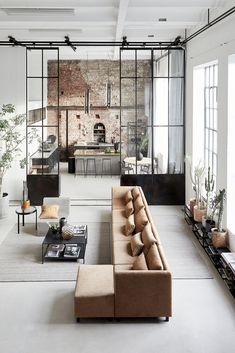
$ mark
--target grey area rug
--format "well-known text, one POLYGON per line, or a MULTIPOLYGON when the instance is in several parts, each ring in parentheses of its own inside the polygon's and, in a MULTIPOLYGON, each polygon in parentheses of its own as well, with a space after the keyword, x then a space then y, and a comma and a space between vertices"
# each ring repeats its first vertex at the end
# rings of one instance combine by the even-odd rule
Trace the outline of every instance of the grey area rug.
MULTIPOLYGON (((73 262, 46 262, 41 265, 41 245, 43 237, 33 235, 35 232, 34 224, 27 224, 22 233, 18 236, 16 225, 10 232, 0 246, 0 281, 5 282, 30 281, 72 281, 76 280, 79 263, 73 262)), ((169 222, 169 216, 165 219, 158 220, 158 230, 172 274, 174 279, 208 279, 213 278, 212 274, 205 261, 192 240, 193 236, 191 231, 183 221, 177 220, 177 223, 169 222)), ((111 264, 110 232, 110 223, 87 223, 88 227, 88 241, 85 260, 87 264, 111 264)))
MULTIPOLYGON (((70 261, 66 262, 58 261, 47 261, 42 264, 41 261, 41 245, 44 237, 35 235, 35 224, 26 224, 24 228, 21 228, 21 234, 17 235, 17 225, 9 232, 0 247, 0 282, 15 282, 48 281, 72 281, 76 280, 79 262, 70 261)), ((87 264, 107 264, 111 263, 110 236, 110 224, 104 222, 98 223, 94 223, 87 223, 88 227, 88 244, 87 244, 85 260, 87 264)))

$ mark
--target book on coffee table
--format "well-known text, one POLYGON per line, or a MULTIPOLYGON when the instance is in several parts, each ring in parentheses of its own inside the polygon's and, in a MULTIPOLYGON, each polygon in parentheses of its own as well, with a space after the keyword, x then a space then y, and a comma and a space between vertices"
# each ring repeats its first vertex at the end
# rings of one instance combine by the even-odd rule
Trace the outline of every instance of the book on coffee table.
POLYGON ((50 258, 56 258, 60 257, 63 251, 64 251, 65 245, 63 244, 50 244, 47 249, 47 251, 45 255, 45 257, 50 258))
POLYGON ((79 256, 79 255, 81 248, 76 244, 66 244, 64 251, 64 257, 67 258, 78 258, 79 256))
POLYGON ((73 231, 74 235, 83 234, 85 233, 86 229, 86 225, 73 225, 73 231))

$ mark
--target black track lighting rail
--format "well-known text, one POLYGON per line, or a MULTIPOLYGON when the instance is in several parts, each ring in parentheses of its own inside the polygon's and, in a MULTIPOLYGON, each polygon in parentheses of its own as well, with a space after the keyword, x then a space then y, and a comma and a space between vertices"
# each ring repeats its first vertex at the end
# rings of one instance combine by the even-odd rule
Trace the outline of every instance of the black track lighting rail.
POLYGON ((231 15, 235 12, 235 6, 234 6, 219 16, 214 19, 215 20, 210 21, 209 10, 208 13, 208 23, 204 26, 195 32, 194 33, 183 40, 183 44, 185 45, 185 44, 193 39, 202 33, 210 28, 224 19, 231 15))

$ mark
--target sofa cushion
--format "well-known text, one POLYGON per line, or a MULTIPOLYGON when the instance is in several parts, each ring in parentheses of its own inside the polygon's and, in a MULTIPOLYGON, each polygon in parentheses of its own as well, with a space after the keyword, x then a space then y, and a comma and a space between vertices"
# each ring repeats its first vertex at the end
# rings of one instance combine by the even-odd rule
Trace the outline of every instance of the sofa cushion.
POLYGON ((142 231, 147 223, 148 223, 148 219, 144 208, 142 208, 139 212, 134 214, 135 224, 135 228, 136 232, 142 232, 142 231))
POLYGON ((148 269, 146 261, 144 254, 145 253, 141 253, 136 259, 133 264, 133 265, 132 269, 135 270, 148 270, 148 269))
POLYGON ((113 223, 112 224, 112 233, 113 241, 120 240, 118 241, 125 240, 123 241, 130 240, 131 240, 131 235, 127 236, 126 235, 125 228, 125 224, 121 223, 117 223, 115 222, 113 223))
POLYGON ((135 229, 134 215, 133 214, 131 215, 126 219, 125 232, 126 236, 128 236, 132 234, 133 234, 133 233, 135 229))
POLYGON ((144 246, 144 245, 141 239, 141 234, 140 232, 135 234, 131 237, 130 243, 131 243, 132 254, 133 256, 137 256, 141 253, 144 246))
POLYGON ((125 195, 125 204, 129 203, 128 202, 133 200, 133 196, 132 195, 131 190, 128 190, 125 195))
POLYGON ((133 188, 132 190, 132 194, 134 201, 140 194, 139 186, 138 188, 137 186, 133 188))
POLYGON ((125 213, 127 218, 132 214, 134 213, 134 208, 132 200, 131 200, 126 204, 125 209, 125 213))
POLYGON ((152 244, 152 245, 150 248, 146 257, 146 260, 148 267, 149 270, 162 270, 163 268, 163 266, 159 252, 156 244, 152 244))
POLYGON ((128 264, 132 265, 135 259, 136 258, 132 256, 130 241, 115 241, 113 244, 113 264, 116 265, 128 265, 128 264))
POLYGON ((157 240, 154 235, 152 231, 151 225, 149 222, 144 228, 141 235, 142 240, 144 244, 144 250, 145 256, 148 252, 148 251, 152 244, 156 243, 157 241, 157 240))
POLYGON ((141 196, 140 194, 134 201, 134 209, 135 213, 137 213, 141 210, 140 209, 144 208, 144 204, 141 196))
POLYGON ((59 211, 59 205, 42 205, 41 208, 41 213, 39 217, 41 219, 58 219, 59 217, 58 213, 59 211))

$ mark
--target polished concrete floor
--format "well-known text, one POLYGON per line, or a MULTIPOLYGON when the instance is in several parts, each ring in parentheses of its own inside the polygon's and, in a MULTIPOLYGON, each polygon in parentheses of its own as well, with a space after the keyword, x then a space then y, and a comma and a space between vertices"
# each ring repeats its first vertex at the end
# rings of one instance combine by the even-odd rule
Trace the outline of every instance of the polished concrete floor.
MULTIPOLYGON (((234 351, 235 345, 235 301, 209 262, 214 279, 178 280, 173 280, 173 316, 168 323, 142 320, 124 320, 120 322, 111 322, 100 320, 89 320, 76 324, 73 315, 73 302, 74 282, 41 282, 19 283, 0 283, 0 353, 49 353, 53 352, 84 353, 124 353, 128 352, 142 353, 146 352, 177 353, 221 353, 234 351)), ((94 206, 89 205, 71 206, 71 219, 78 219, 84 221, 111 221, 111 209, 109 205, 94 206)), ((177 235, 177 224, 183 216, 180 207, 164 206, 151 206, 151 211, 156 225, 166 225, 166 230, 176 226, 176 237, 177 235)), ((0 220, 0 242, 4 239, 9 230, 16 221, 15 206, 12 206, 8 220, 0 220)), ((201 252, 204 259, 209 261, 198 245, 193 235, 185 224, 185 231, 201 252)), ((106 190, 107 195, 111 190, 106 190)))

